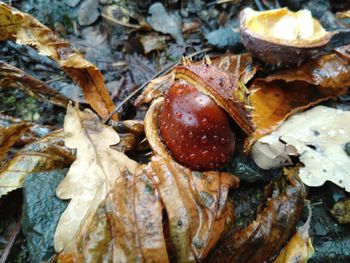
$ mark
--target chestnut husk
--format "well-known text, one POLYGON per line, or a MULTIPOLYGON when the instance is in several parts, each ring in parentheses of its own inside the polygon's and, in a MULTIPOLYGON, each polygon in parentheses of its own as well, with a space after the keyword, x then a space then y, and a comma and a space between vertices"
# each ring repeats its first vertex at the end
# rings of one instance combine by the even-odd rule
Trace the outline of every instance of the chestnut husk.
MULTIPOLYGON (((240 14, 240 31, 242 43, 247 50, 263 61, 270 64, 287 66, 292 65, 298 65, 307 60, 320 54, 322 49, 326 47, 328 43, 336 33, 334 32, 327 32, 316 41, 309 42, 306 40, 294 40, 295 43, 283 43, 284 41, 282 38, 278 43, 271 39, 271 40, 266 36, 259 35, 250 30, 246 25, 247 16, 245 12, 247 12, 245 8, 240 14)), ((265 11, 274 15, 274 12, 278 12, 285 11, 292 12, 285 8, 269 11, 265 11)), ((313 22, 319 23, 313 18, 313 22)))

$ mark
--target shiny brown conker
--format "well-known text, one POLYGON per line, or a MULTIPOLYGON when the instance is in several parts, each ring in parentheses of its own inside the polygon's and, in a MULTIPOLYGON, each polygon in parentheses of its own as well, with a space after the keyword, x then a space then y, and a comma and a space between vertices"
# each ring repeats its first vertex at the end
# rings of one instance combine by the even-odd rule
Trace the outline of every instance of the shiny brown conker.
POLYGON ((164 144, 177 162, 193 170, 207 170, 220 168, 230 159, 235 149, 235 135, 230 124, 230 118, 226 112, 220 107, 208 96, 199 91, 194 87, 183 81, 177 81, 168 89, 164 96, 165 100, 159 118, 159 125, 160 135, 164 144))

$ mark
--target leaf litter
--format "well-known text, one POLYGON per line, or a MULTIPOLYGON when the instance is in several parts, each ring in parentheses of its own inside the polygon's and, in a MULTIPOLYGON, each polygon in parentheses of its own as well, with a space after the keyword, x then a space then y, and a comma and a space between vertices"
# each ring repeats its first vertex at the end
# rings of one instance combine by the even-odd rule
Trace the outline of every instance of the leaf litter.
MULTIPOLYGON (((305 197, 305 192, 298 176, 305 182, 305 171, 313 171, 309 154, 316 146, 294 141, 294 148, 284 146, 283 155, 265 160, 269 168, 293 163, 285 151, 297 155, 305 166, 297 169, 287 169, 284 173, 287 180, 270 184, 266 189, 267 202, 264 208, 258 211, 256 219, 244 229, 235 230, 235 211, 228 191, 238 186, 238 179, 229 173, 212 171, 203 173, 192 171, 176 163, 159 145, 159 141, 153 142, 151 138, 157 133, 156 127, 145 122, 145 130, 153 154, 146 164, 136 163, 122 152, 114 150, 120 141, 118 134, 110 127, 101 123, 98 117, 89 110, 82 111, 69 105, 65 121, 65 147, 62 131, 54 132, 36 141, 32 141, 13 155, 6 154, 19 143, 23 143, 23 136, 32 126, 26 123, 15 124, 12 128, 2 131, 4 135, 2 149, 4 158, 11 156, 0 174, 0 182, 4 181, 10 185, 2 185, 3 194, 21 187, 28 174, 72 166, 68 174, 55 193, 61 198, 71 200, 68 207, 61 217, 55 235, 55 251, 61 253, 58 260, 65 262, 74 259, 79 262, 111 261, 116 254, 121 259, 140 262, 153 260, 159 262, 175 261, 188 262, 207 259, 211 262, 229 259, 234 262, 259 262, 273 259, 288 240, 289 242, 276 260, 293 257, 296 250, 302 251, 302 259, 308 260, 303 250, 310 245, 307 233, 309 221, 295 233, 295 229, 305 197), (35 160, 34 164, 20 172, 10 170, 23 162, 35 160), (269 235, 278 235, 279 239, 270 238, 269 235), (41 157, 36 160, 32 151, 41 157)), ((312 107, 322 102, 347 93, 349 64, 349 54, 347 45, 297 67, 278 70, 263 78, 255 78, 264 70, 249 53, 239 55, 229 54, 204 60, 210 64, 219 66, 228 73, 239 87, 239 93, 255 129, 246 140, 246 151, 256 142, 252 149, 264 138, 275 134, 293 119, 299 117, 295 113, 312 107)), ((104 79, 100 71, 80 55, 71 50, 68 43, 56 37, 51 31, 29 15, 12 9, 0 3, 1 27, 5 33, 1 38, 15 40, 21 44, 34 46, 39 52, 52 58, 78 83, 84 92, 86 100, 101 118, 107 118, 115 108, 104 85, 104 79)), ((171 25, 175 23, 177 27, 168 27, 171 31, 161 31, 154 10, 150 9, 149 22, 154 30, 171 35, 182 45, 181 20, 162 6, 154 6, 171 25)), ((174 77, 170 74, 152 81, 135 105, 139 106, 161 96, 174 77)), ((130 150, 138 148, 121 134, 120 150, 130 150)), ((341 144, 344 155, 348 152, 343 139, 327 156, 339 156, 341 144)), ((38 90, 54 102, 56 94, 44 89, 38 90)), ((148 50, 165 48, 159 42, 150 46, 148 50)), ((26 83, 29 89, 37 83, 35 78, 26 83)), ((322 184, 326 178, 315 178, 313 184, 322 184)), ((139 130, 135 135, 132 130, 129 138, 142 135, 139 130)), ((127 13, 125 23, 129 23, 130 17, 127 13)), ((315 123, 320 114, 316 114, 315 118, 311 118, 315 123)), ((168 38, 158 37, 162 41, 168 42, 168 38)), ((13 72, 21 73, 19 69, 13 68, 13 72)), ((13 84, 20 79, 12 77, 13 84)), ((313 111, 317 107, 299 115, 313 111)), ((286 140, 277 143, 290 143, 286 140)), ((67 99, 61 101, 66 105, 67 99)))

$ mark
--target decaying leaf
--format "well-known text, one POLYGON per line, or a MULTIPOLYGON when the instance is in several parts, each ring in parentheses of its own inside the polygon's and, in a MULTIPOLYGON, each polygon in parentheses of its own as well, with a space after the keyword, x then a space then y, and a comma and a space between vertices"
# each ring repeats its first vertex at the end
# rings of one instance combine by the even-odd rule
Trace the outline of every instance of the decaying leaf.
MULTIPOLYGON (((77 82, 82 89, 86 100, 97 113, 102 117, 107 117, 109 113, 113 111, 114 105, 112 100, 105 85, 103 76, 96 66, 84 59, 82 55, 76 52, 71 48, 69 43, 59 38, 47 27, 42 24, 33 17, 25 13, 19 11, 3 3, 0 3, 0 27, 2 31, 5 28, 3 32, 0 36, 0 41, 7 40, 12 40, 22 45, 28 45, 36 49, 41 55, 48 56, 59 64, 75 82, 77 82)), ((116 114, 113 119, 117 119, 116 114)))
POLYGON ((204 258, 220 237, 231 228, 234 221, 234 215, 232 203, 227 200, 228 190, 238 184, 237 178, 226 173, 214 172, 203 173, 190 171, 173 161, 158 155, 152 158, 151 162, 147 165, 140 166, 134 174, 127 170, 117 179, 116 184, 106 201, 102 203, 89 224, 81 233, 81 238, 78 244, 77 254, 61 254, 60 259, 64 262, 74 259, 80 262, 98 262, 96 261, 123 259, 127 262, 195 262, 204 258))
POLYGON ((334 204, 331 210, 330 210, 333 215, 338 221, 338 222, 342 224, 346 224, 350 223, 350 199, 344 199, 334 204))
POLYGON ((74 159, 74 154, 64 146, 64 137, 62 131, 56 131, 35 142, 28 144, 24 147, 1 168, 0 173, 0 197, 18 188, 22 187, 24 180, 28 174, 35 172, 47 171, 50 170, 64 168, 70 165, 74 159))
POLYGON ((208 258, 208 262, 218 262, 253 263, 268 262, 275 256, 294 233, 296 225, 300 217, 301 211, 304 205, 305 191, 303 185, 298 177, 298 169, 286 169, 285 174, 289 182, 283 189, 279 189, 276 183, 271 196, 268 200, 266 206, 257 216, 256 220, 242 230, 236 231, 229 235, 224 236, 218 243, 208 258))
POLYGON ((345 111, 322 106, 317 106, 305 112, 293 115, 271 134, 260 139, 254 144, 251 151, 253 160, 263 169, 269 169, 275 167, 281 167, 286 163, 290 163, 289 155, 294 156, 299 155, 300 161, 306 166, 301 168, 299 175, 304 183, 309 186, 318 186, 323 185, 325 181, 330 181, 350 192, 350 160, 346 146, 350 139, 350 111, 345 111))
POLYGON ((140 262, 144 261, 151 262, 168 262, 168 258, 163 230, 162 219, 162 205, 158 193, 154 187, 154 182, 147 175, 147 167, 139 167, 135 175, 125 170, 117 180, 115 186, 112 190, 107 199, 103 201, 90 222, 83 230, 77 245, 78 247, 77 254, 60 254, 60 262, 70 262, 69 258, 73 258, 78 262, 100 262, 109 261, 140 262))
POLYGON ((72 164, 68 173, 64 180, 58 187, 56 193, 59 198, 64 199, 71 199, 69 205, 61 217, 56 230, 54 243, 56 252, 64 252, 68 253, 74 250, 77 235, 84 225, 89 223, 100 202, 104 200, 109 191, 113 188, 115 182, 120 176, 120 169, 126 169, 134 174, 137 164, 122 153, 111 149, 110 146, 118 143, 119 139, 118 135, 112 128, 101 123, 96 115, 88 110, 80 112, 78 108, 69 105, 67 111, 64 124, 65 142, 66 146, 73 149, 77 149, 77 156, 76 161, 72 164))
POLYGON ((341 95, 347 92, 347 88, 326 88, 318 86, 314 86, 302 81, 296 81, 288 83, 281 81, 266 82, 266 80, 258 79, 251 84, 249 92, 252 94, 249 96, 252 108, 251 117, 256 129, 247 142, 247 145, 251 145, 255 141, 261 137, 271 132, 281 125, 288 117, 297 112, 301 111, 328 99, 334 99, 339 95, 341 95))
POLYGON ((51 88, 41 81, 32 77, 23 71, 13 66, 6 63, 0 61, 0 87, 13 87, 17 88, 22 89, 28 94, 40 100, 49 102, 57 106, 66 107, 69 101, 69 99, 57 91, 51 88))
POLYGON ((297 232, 290 240, 286 246, 283 249, 277 258, 272 263, 307 263, 308 259, 312 257, 314 253, 314 249, 312 245, 311 240, 309 236, 309 231, 312 213, 310 204, 308 204, 309 210, 309 215, 307 220, 303 226, 297 228, 297 232))

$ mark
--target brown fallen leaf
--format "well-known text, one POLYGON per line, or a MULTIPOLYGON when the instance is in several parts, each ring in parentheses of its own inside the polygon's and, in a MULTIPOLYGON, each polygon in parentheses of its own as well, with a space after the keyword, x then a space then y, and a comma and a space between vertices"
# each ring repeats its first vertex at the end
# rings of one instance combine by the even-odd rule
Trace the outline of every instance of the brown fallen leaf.
POLYGON ((40 100, 52 103, 52 104, 63 107, 66 107, 69 101, 69 99, 57 91, 52 88, 48 86, 43 82, 39 80, 32 77, 23 71, 9 64, 0 61, 0 86, 8 88, 10 87, 17 88, 24 90, 28 94, 40 100))
MULTIPOLYGON (((0 3, 0 26, 1 30, 0 41, 9 40, 15 41, 19 44, 24 45, 28 45, 36 49, 42 55, 49 57, 59 64, 74 81, 80 86, 84 93, 85 99, 98 114, 103 118, 113 111, 114 105, 112 100, 105 85, 103 76, 96 66, 84 59, 82 55, 76 52, 71 48, 69 43, 58 37, 50 29, 28 14, 19 11, 3 3, 0 3)), ((117 119, 117 115, 114 115, 113 119, 117 119)))
POLYGON ((63 131, 56 131, 35 142, 28 144, 24 147, 7 162, 0 170, 0 197, 12 191, 21 187, 27 175, 33 172, 37 172, 44 171, 66 167, 70 165, 74 159, 74 153, 65 147, 64 148, 63 131))
POLYGON ((125 169, 117 180, 115 185, 106 199, 101 204, 94 215, 91 221, 80 233, 80 238, 77 243, 78 250, 76 250, 76 254, 70 253, 62 253, 59 257, 59 262, 101 262, 105 261, 144 262, 169 262, 163 230, 162 215, 162 204, 158 192, 155 188, 153 179, 148 176, 148 167, 140 165, 135 174, 125 169))
POLYGON ((296 81, 290 82, 278 81, 268 82, 264 79, 256 79, 250 87, 250 101, 252 108, 251 114, 252 120, 255 126, 255 130, 248 140, 246 142, 246 149, 249 149, 254 142, 263 136, 270 133, 278 127, 290 116, 295 113, 311 107, 325 100, 334 99, 339 95, 347 93, 347 88, 327 88, 311 85, 302 81, 296 81))
POLYGON ((77 157, 64 180, 61 182, 56 191, 57 196, 62 199, 71 199, 70 203, 65 211, 62 215, 57 226, 54 241, 55 251, 69 253, 75 250, 76 239, 81 229, 90 222, 98 206, 106 197, 114 185, 116 180, 120 177, 120 169, 126 169, 134 173, 138 164, 122 153, 111 149, 110 146, 119 143, 119 136, 112 128, 101 123, 98 117, 94 113, 89 110, 82 112, 76 107, 69 105, 67 111, 64 123, 65 145, 70 148, 77 149, 77 157))
POLYGON ((233 204, 227 200, 228 189, 238 185, 238 179, 226 173, 214 172, 193 172, 170 160, 156 154, 148 165, 140 166, 134 174, 127 170, 116 180, 116 184, 107 198, 101 205, 88 225, 80 233, 80 239, 77 244, 77 249, 75 253, 64 253, 59 256, 62 263, 73 259, 79 262, 93 262, 123 258, 127 262, 194 262, 204 259, 210 249, 214 246, 221 235, 231 229, 234 222, 233 204))
POLYGON ((230 174, 217 172, 207 172, 201 173, 190 170, 180 165, 174 161, 160 156, 154 156, 150 164, 159 181, 157 186, 168 217, 168 221, 171 242, 174 250, 170 255, 176 255, 176 262, 194 262, 203 260, 217 242, 221 236, 233 227, 234 219, 234 212, 232 203, 227 199, 229 189, 238 186, 238 179, 230 174))
POLYGON ((268 200, 266 206, 257 216, 256 220, 242 230, 234 232, 230 235, 223 237, 209 256, 207 262, 216 262, 253 263, 268 262, 275 256, 294 233, 296 225, 299 219, 304 204, 305 190, 297 174, 299 169, 285 169, 285 174, 289 182, 282 190, 274 188, 273 195, 268 200))
POLYGON ((277 258, 272 263, 291 263, 289 262, 298 263, 307 263, 308 259, 312 257, 314 253, 314 249, 312 245, 311 240, 309 236, 309 231, 312 213, 310 203, 308 203, 309 213, 308 219, 303 226, 297 228, 297 232, 290 240, 286 246, 283 249, 277 258))

